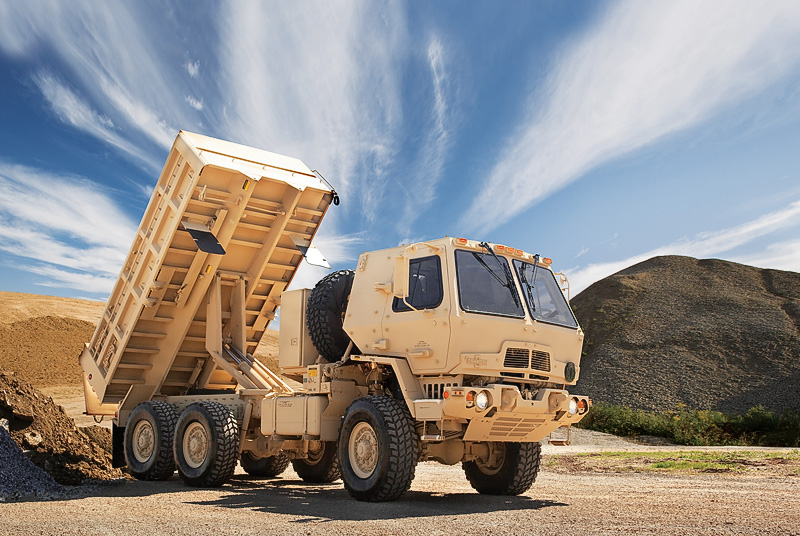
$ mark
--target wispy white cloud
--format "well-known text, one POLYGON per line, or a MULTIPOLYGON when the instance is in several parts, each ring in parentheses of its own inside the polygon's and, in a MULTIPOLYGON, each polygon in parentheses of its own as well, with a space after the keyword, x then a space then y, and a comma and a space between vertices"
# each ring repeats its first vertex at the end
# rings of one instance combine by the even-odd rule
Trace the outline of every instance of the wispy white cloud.
MULTIPOLYGON (((93 293, 107 295, 110 293, 116 280, 113 276, 95 274, 83 272, 72 272, 55 268, 51 266, 30 266, 27 270, 44 278, 35 283, 40 286, 55 288, 70 288, 93 293)), ((95 298, 82 298, 85 299, 97 299, 95 298)))
POLYGON ((492 169, 480 195, 460 223, 468 229, 485 231, 501 224, 598 165, 704 121, 724 109, 758 93, 796 70, 800 59, 800 3, 789 0, 765 2, 711 0, 703 2, 680 0, 665 2, 644 2, 625 0, 611 6, 594 27, 567 48, 548 77, 543 101, 540 93, 523 111, 522 121, 492 169))
POLYGON ((732 261, 756 266, 763 268, 769 268, 796 272, 800 273, 800 240, 788 240, 769 244, 760 251, 755 252, 745 256, 736 256, 731 258, 732 261))
MULTIPOLYGON (((751 243, 757 239, 778 231, 800 225, 800 201, 795 201, 783 209, 762 216, 754 220, 720 231, 700 233, 693 238, 675 242, 623 260, 592 264, 585 267, 567 270, 571 285, 571 294, 575 295, 596 281, 613 274, 623 269, 656 256, 669 255, 683 255, 701 258, 716 256, 751 243)), ((746 257, 734 256, 730 259, 747 264, 755 264, 762 267, 800 271, 800 241, 785 241, 767 246, 763 253, 746 257)))
POLYGON ((42 71, 33 76, 33 80, 52 111, 61 121, 100 140, 113 146, 143 163, 155 167, 155 160, 125 139, 118 133, 112 120, 93 109, 88 103, 54 75, 46 71, 42 71))
POLYGON ((231 0, 220 11, 226 15, 220 22, 222 79, 225 85, 223 93, 231 99, 227 112, 227 130, 231 138, 301 158, 334 181, 343 199, 370 221, 375 219, 381 209, 387 181, 387 169, 396 155, 398 128, 402 122, 401 87, 402 60, 407 50, 406 24, 402 7, 396 4, 314 1, 282 4, 279 10, 267 4, 231 0))
POLYGON ((193 108, 198 111, 202 111, 204 107, 203 101, 191 96, 186 95, 188 96, 185 97, 186 102, 193 108))
MULTIPOLYGON (((313 243, 335 269, 353 268, 360 253, 357 248, 364 243, 364 233, 359 233, 347 235, 337 235, 323 229, 315 237, 313 243)), ((289 289, 312 288, 319 280, 330 272, 329 270, 303 262, 291 284, 289 289)))
POLYGON ((158 112, 142 102, 132 97, 128 91, 118 84, 107 78, 101 78, 100 84, 106 96, 113 105, 114 110, 121 114, 127 122, 163 148, 169 149, 178 130, 170 126, 160 116, 158 112))
MULTIPOLYGON (((0 52, 29 60, 42 66, 34 80, 50 106, 65 123, 91 134, 141 161, 153 148, 150 143, 154 143, 163 150, 171 145, 177 131, 174 124, 186 128, 194 124, 188 110, 183 106, 186 82, 168 62, 158 44, 162 41, 145 15, 148 6, 115 2, 93 2, 89 0, 75 0, 66 4, 57 0, 43 0, 35 2, 3 2, 0 14, 0 52), (71 82, 69 88, 49 72, 55 71, 57 66, 71 82)), ((164 153, 159 153, 154 161, 160 161, 164 153)))
POLYGON ((199 61, 192 62, 188 62, 184 65, 188 73, 192 78, 196 78, 199 73, 199 61))
POLYGON ((29 271, 48 277, 39 283, 54 286, 67 286, 88 292, 109 292, 134 236, 136 225, 112 200, 95 185, 77 177, 60 176, 23 166, 8 164, 0 161, 0 249, 21 258, 31 259, 37 263, 26 267, 29 271), (102 281, 109 284, 99 290, 102 281))
POLYGON ((429 44, 427 52, 427 59, 430 72, 433 97, 431 105, 431 117, 427 134, 424 139, 421 151, 410 177, 408 185, 403 185, 402 189, 407 198, 404 209, 403 217, 398 220, 398 232, 402 235, 408 235, 412 231, 411 227, 418 216, 426 211, 436 198, 438 184, 442 177, 450 143, 448 92, 449 81, 446 69, 445 49, 438 38, 433 38, 429 44))

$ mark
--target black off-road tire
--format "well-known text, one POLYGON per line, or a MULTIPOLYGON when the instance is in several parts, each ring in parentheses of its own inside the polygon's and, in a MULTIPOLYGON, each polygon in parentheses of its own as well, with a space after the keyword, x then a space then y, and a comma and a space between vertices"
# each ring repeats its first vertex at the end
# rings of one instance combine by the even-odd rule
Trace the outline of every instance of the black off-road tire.
POLYGON ((500 444, 505 446, 505 456, 499 467, 490 469, 475 461, 461 463, 470 485, 481 494, 498 495, 518 495, 527 491, 536 479, 540 467, 541 457, 541 447, 539 443, 518 443, 506 442, 500 444))
POLYGON ((270 456, 262 458, 255 458, 248 452, 242 452, 240 463, 245 472, 252 476, 259 477, 275 477, 283 473, 288 467, 290 460, 284 453, 280 453, 274 456, 270 456))
POLYGON ((388 397, 367 396, 354 401, 348 408, 344 416, 339 436, 338 452, 342 479, 349 494, 359 501, 377 502, 395 500, 408 490, 414 477, 418 456, 418 437, 415 430, 413 420, 404 402, 388 397), (374 464, 364 462, 359 469, 358 438, 371 435, 375 442, 374 464), (370 473, 363 467, 374 466, 370 473))
POLYGON ((311 483, 333 483, 341 477, 339 458, 337 454, 337 446, 336 442, 318 442, 321 446, 321 450, 312 452, 310 450, 308 459, 298 459, 292 460, 292 465, 294 470, 303 481, 311 483))
MULTIPOLYGON (((315 347, 322 357, 331 362, 336 361, 342 357, 350 342, 350 338, 343 329, 343 322, 355 274, 354 270, 341 270, 329 274, 319 281, 312 290, 308 300, 306 312, 306 321, 310 336, 315 347)), ((354 348, 353 353, 357 353, 354 348)))
POLYGON ((233 474, 238 460, 239 432, 238 424, 233 414, 221 403, 204 401, 191 404, 181 414, 176 425, 174 445, 175 460, 180 477, 188 485, 199 487, 218 487, 225 483, 233 474))
POLYGON ((128 469, 131 475, 140 480, 158 481, 168 479, 175 472, 175 463, 173 453, 173 438, 178 415, 175 409, 168 403, 161 401, 149 401, 138 404, 129 417, 125 428, 124 441, 124 454, 128 469), (141 434, 151 434, 152 442, 152 448, 144 447, 144 450, 150 450, 149 455, 143 454, 143 447, 134 448, 134 441, 142 439, 141 434))

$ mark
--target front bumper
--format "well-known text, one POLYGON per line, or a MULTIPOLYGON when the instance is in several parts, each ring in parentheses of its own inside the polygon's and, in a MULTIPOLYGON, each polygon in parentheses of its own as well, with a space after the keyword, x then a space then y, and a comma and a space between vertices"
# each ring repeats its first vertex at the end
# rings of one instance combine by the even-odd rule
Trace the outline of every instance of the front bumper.
MULTIPOLYGON (((494 384, 483 387, 449 387, 445 389, 445 397, 436 404, 441 411, 441 418, 445 420, 455 420, 468 423, 463 440, 468 441, 493 441, 538 442, 561 426, 568 426, 579 422, 587 413, 592 403, 588 397, 569 394, 566 390, 552 389, 541 389, 533 400, 525 400, 516 386, 494 384), (488 402, 485 408, 479 409, 477 401, 479 393, 484 393, 484 397, 488 397, 488 402), (571 414, 570 405, 576 411, 571 414)), ((431 400, 414 401, 418 420, 426 420, 424 415, 434 409, 430 404, 431 400)))

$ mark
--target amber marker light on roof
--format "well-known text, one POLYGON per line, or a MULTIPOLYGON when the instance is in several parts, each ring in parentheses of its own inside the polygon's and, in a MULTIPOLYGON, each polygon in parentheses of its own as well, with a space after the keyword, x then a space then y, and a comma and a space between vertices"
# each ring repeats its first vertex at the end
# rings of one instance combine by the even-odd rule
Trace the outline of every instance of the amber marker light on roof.
POLYGON ((466 245, 467 243, 467 239, 463 238, 457 238, 456 241, 457 244, 462 245, 466 245))

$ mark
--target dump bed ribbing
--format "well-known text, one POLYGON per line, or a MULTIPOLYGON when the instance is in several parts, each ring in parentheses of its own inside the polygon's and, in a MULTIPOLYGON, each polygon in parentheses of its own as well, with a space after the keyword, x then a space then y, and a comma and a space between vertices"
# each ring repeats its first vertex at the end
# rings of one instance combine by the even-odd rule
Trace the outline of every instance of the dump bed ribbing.
POLYGON ((122 269, 92 339, 80 357, 87 389, 87 412, 111 414, 124 399, 126 406, 159 395, 185 394, 189 388, 228 389, 240 383, 223 362, 212 358, 207 345, 216 337, 234 343, 226 354, 232 361, 254 352, 303 256, 295 245, 309 245, 332 199, 332 191, 299 160, 183 131, 179 133, 174 143, 122 269), (222 329, 206 324, 210 301, 217 301, 222 329))

